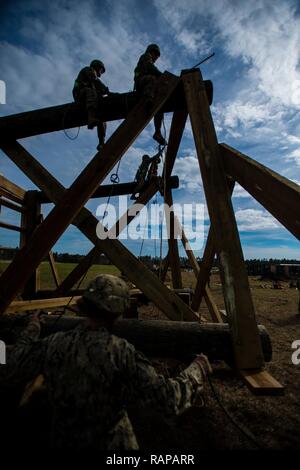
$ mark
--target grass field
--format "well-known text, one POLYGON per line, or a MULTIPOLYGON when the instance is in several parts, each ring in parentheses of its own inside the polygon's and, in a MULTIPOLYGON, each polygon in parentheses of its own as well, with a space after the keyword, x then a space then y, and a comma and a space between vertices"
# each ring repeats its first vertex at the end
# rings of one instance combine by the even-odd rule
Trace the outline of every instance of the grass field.
MULTIPOLYGON (((120 272, 115 266, 107 265, 93 265, 88 271, 81 284, 80 287, 85 287, 89 281, 99 274, 105 273, 118 275, 120 272)), ((55 288, 55 282, 54 282, 49 263, 47 262, 42 262, 39 269, 40 273, 40 289, 50 289, 55 288)), ((56 263, 57 268, 59 276, 61 281, 76 267, 76 263, 56 263)), ((10 262, 0 261, 0 274, 5 270, 9 263, 10 262)))

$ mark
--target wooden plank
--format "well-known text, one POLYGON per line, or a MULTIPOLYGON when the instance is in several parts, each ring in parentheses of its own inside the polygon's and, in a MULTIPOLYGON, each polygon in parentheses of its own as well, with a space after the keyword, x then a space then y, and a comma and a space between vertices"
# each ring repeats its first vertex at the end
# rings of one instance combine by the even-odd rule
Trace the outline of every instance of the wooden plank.
POLYGON ((0 206, 4 206, 13 210, 20 213, 24 213, 25 211, 25 210, 23 206, 19 206, 0 197, 0 206))
MULTIPOLYGON (((25 246, 31 235, 42 220, 41 215, 41 206, 39 202, 39 193, 35 190, 30 190, 32 191, 27 191, 24 199, 24 203, 26 210, 22 215, 21 222, 22 226, 25 230, 24 234, 21 235, 20 240, 20 248, 25 246)), ((22 295, 23 299, 34 299, 37 293, 40 288, 40 271, 39 267, 37 267, 26 283, 24 287, 22 295)))
POLYGON ((273 377, 266 371, 264 370, 251 371, 251 372, 244 370, 240 370, 239 374, 246 385, 254 395, 272 395, 276 396, 280 395, 284 395, 284 387, 273 377))
POLYGON ((300 186, 284 177, 267 167, 225 144, 221 144, 220 149, 224 164, 225 171, 244 188, 300 241, 300 186))
POLYGON ((10 305, 5 312, 7 314, 18 313, 27 311, 36 310, 50 309, 58 307, 63 307, 67 305, 74 305, 81 296, 76 296, 72 297, 65 297, 46 299, 37 300, 17 301, 13 301, 10 305))
MULTIPOLYGON (((0 132, 2 142, 5 139, 13 140, 75 127, 87 125, 87 114, 84 106, 74 103, 68 103, 63 105, 50 107, 8 116, 0 117, 0 132)), ((126 118, 136 104, 139 98, 137 94, 135 92, 121 94, 117 93, 111 94, 107 97, 101 100, 101 106, 99 110, 99 118, 105 122, 122 119, 126 118)), ((185 108, 185 101, 182 87, 178 87, 175 92, 165 102, 162 109, 163 112, 172 112, 176 110, 185 108)), ((208 79, 205 84, 209 101, 212 102, 212 84, 208 79)))
MULTIPOLYGON (((168 240, 169 254, 169 263, 171 268, 172 276, 172 282, 173 288, 183 288, 182 280, 180 262, 178 244, 176 235, 174 214, 173 210, 165 210, 165 214, 167 227, 168 240)), ((165 205, 169 207, 169 209, 173 207, 173 202, 172 191, 168 189, 165 189, 164 198, 165 205)))
MULTIPOLYGON (((121 183, 109 185, 102 185, 92 194, 91 198, 100 198, 131 194, 133 193, 136 186, 136 182, 131 182, 129 183, 121 183)), ((179 186, 179 180, 178 176, 171 176, 167 182, 167 187, 170 187, 172 189, 177 189, 179 186)), ((40 203, 47 203, 51 202, 49 198, 42 192, 40 192, 40 203)), ((145 191, 147 184, 144 189, 145 191)))
MULTIPOLYGON (((172 189, 165 187, 167 186, 167 182, 171 177, 172 172, 180 144, 187 118, 187 110, 182 110, 174 112, 169 135, 168 143, 163 172, 164 192, 164 202, 170 209, 173 205, 172 189)), ((182 280, 177 238, 174 238, 174 214, 172 210, 170 213, 170 228, 167 223, 168 242, 169 250, 169 257, 168 262, 171 268, 172 276, 172 283, 174 288, 182 288, 182 280)), ((168 220, 168 214, 165 212, 166 220, 168 220)))
MULTIPOLYGON (((127 277, 131 281, 144 292, 147 297, 164 312, 167 317, 173 320, 179 320, 198 321, 198 316, 193 312, 172 292, 163 285, 153 273, 140 262, 117 240, 98 240, 96 233, 96 229, 98 221, 88 209, 82 208, 80 212, 73 221, 73 225, 77 226, 98 249, 103 251, 120 270, 124 272, 127 277)), ((22 147, 18 142, 5 144, 5 151, 12 161, 55 203, 64 197, 65 189, 31 154, 22 147)))
POLYGON ((57 288, 60 284, 60 279, 58 271, 56 265, 53 255, 52 251, 50 251, 48 255, 48 259, 50 266, 53 278, 56 285, 57 288))
MULTIPOLYGON (((209 288, 205 285, 204 296, 205 300, 213 322, 223 323, 222 318, 217 306, 214 301, 213 297, 209 288)), ((182 237, 182 242, 196 278, 198 280, 200 272, 200 267, 198 262, 191 248, 188 240, 182 227, 181 229, 182 237)), ((197 312, 197 310, 193 308, 193 302, 192 304, 191 309, 197 312)), ((177 218, 177 223, 180 224, 179 220, 177 218)))
MULTIPOLYGON (((210 274, 213 264, 214 258, 216 254, 216 249, 213 237, 213 232, 210 227, 209 231, 206 245, 204 251, 203 256, 200 267, 200 271, 198 276, 196 285, 195 292, 192 304, 192 309, 196 311, 200 308, 201 302, 203 297, 205 293, 205 288, 209 280, 210 274)), ((229 189, 230 195, 232 195, 235 183, 232 179, 227 178, 228 187, 229 189)))
POLYGON ((188 111, 190 117, 208 209, 212 225, 217 252, 219 257, 226 309, 229 319, 235 356, 235 364, 238 369, 258 369, 263 367, 264 362, 250 289, 236 222, 230 196, 227 185, 225 173, 219 151, 218 143, 200 71, 196 69, 195 73, 188 73, 182 77, 184 85, 188 111))
POLYGON ((5 198, 15 202, 21 205, 24 201, 24 199, 22 199, 17 196, 16 196, 10 192, 0 187, 0 196, 5 197, 5 198))
POLYGON ((10 181, 2 175, 0 175, 0 188, 5 190, 10 193, 17 198, 22 201, 25 197, 26 192, 25 190, 14 183, 10 181))
POLYGON ((65 193, 64 196, 50 212, 43 222, 36 229, 24 247, 20 249, 11 263, 1 277, 3 282, 0 286, 0 311, 7 307, 23 287, 27 280, 47 254, 90 197, 148 123, 179 84, 179 79, 171 74, 165 72, 159 80, 160 88, 154 101, 153 108, 149 115, 145 108, 145 99, 141 100, 116 130, 104 145, 101 156, 98 152, 65 193))
POLYGON ((0 228, 2 228, 15 231, 20 232, 20 233, 25 232, 25 229, 21 227, 10 224, 0 221, 0 228))
POLYGON ((185 126, 187 118, 187 112, 184 108, 184 110, 175 111, 172 119, 169 136, 167 149, 166 153, 164 169, 162 178, 167 182, 171 176, 176 158, 181 141, 185 126))

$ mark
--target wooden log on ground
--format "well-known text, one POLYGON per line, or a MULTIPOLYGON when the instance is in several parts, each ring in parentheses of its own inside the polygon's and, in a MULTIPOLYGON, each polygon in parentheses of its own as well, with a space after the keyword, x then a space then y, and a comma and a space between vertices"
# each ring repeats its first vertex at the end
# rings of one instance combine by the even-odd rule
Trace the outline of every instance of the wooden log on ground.
MULTIPOLYGON (((10 139, 18 139, 75 127, 83 126, 87 124, 87 113, 83 106, 73 102, 65 104, 7 116, 0 118, 0 130, 1 140, 10 139)), ((111 121, 125 118, 138 102, 139 98, 136 92, 131 92, 122 94, 114 93, 102 99, 99 111, 99 117, 104 121, 111 121)), ((185 100, 183 90, 180 85, 178 88, 166 102, 163 107, 163 112, 172 112, 177 109, 185 109, 185 100)), ((212 82, 208 80, 204 82, 209 102, 212 103, 213 95, 213 91, 212 82)))
MULTIPOLYGON (((120 319, 115 323, 113 333, 128 340, 139 350, 150 356, 175 358, 183 360, 188 359, 194 354, 204 353, 212 360, 224 360, 229 363, 233 363, 233 351, 229 328, 229 324, 220 324, 210 323, 200 324, 196 322, 186 322, 150 320, 120 319)), ((27 323, 29 317, 2 315, 0 319, 0 338, 8 344, 13 343, 21 330, 27 323)), ((47 316, 42 328, 42 337, 56 332, 69 330, 79 325, 85 319, 81 317, 69 317, 65 316, 57 320, 57 316, 47 316)), ((272 357, 272 345, 266 329, 261 324, 258 329, 265 361, 269 362, 272 357)))

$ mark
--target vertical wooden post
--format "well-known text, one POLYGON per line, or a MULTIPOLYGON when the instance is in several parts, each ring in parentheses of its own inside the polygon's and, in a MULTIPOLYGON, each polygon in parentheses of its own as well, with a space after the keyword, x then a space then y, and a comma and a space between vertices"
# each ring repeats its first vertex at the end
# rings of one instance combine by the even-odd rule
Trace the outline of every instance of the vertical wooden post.
MULTIPOLYGON (((214 258, 216 254, 216 248, 213 237, 213 232, 211 227, 209 230, 207 241, 203 255, 199 273, 195 290, 195 292, 192 304, 192 309, 196 311, 199 309, 205 290, 207 284, 209 279, 210 274, 213 264, 214 258)), ((232 179, 228 178, 227 180, 230 193, 232 195, 235 183, 232 179)))
MULTIPOLYGON (((187 119, 187 110, 174 111, 171 125, 163 173, 163 181, 166 183, 171 176, 177 154, 187 119)), ((169 249, 168 260, 172 273, 172 282, 173 288, 182 288, 182 279, 180 266, 180 262, 177 238, 174 238, 174 214, 172 210, 170 214, 170 221, 169 219, 170 226, 167 226, 168 232, 168 241, 169 249)), ((164 203, 170 207, 173 207, 173 198, 171 189, 164 188, 164 203)), ((168 218, 166 213, 166 220, 168 218)))
MULTIPOLYGON (((26 191, 24 203, 25 211, 22 215, 21 220, 21 226, 26 230, 20 236, 20 248, 26 245, 28 240, 35 229, 41 222, 41 206, 39 200, 39 192, 35 190, 26 191)), ((24 300, 27 300, 35 298, 37 293, 40 288, 40 271, 37 267, 29 279, 24 287, 22 296, 24 300)))
MULTIPOLYGON (((188 240, 182 227, 181 229, 182 242, 195 276, 198 280, 200 273, 200 267, 198 262, 191 248, 188 240)), ((222 318, 217 306, 214 301, 213 297, 209 288, 205 287, 204 293, 204 297, 213 322, 223 323, 222 318)), ((194 309, 192 304, 191 309, 196 311, 199 309, 194 309)), ((180 224, 179 220, 176 218, 177 224, 180 224)))
MULTIPOLYGON (((179 254, 177 238, 175 227, 174 218, 174 214, 173 210, 170 210, 168 215, 166 209, 165 214, 166 218, 168 239, 169 253, 169 263, 171 268, 172 276, 172 282, 173 288, 182 288, 182 280, 179 254)), ((166 205, 172 209, 173 204, 173 200, 172 193, 171 189, 165 189, 164 200, 166 205)))
POLYGON ((250 289, 237 227, 226 179, 214 126, 209 107, 201 72, 197 70, 182 76, 184 86, 187 106, 190 117, 202 178, 217 251, 219 256, 225 303, 230 325, 236 365, 238 369, 259 369, 263 367, 264 362, 250 289))

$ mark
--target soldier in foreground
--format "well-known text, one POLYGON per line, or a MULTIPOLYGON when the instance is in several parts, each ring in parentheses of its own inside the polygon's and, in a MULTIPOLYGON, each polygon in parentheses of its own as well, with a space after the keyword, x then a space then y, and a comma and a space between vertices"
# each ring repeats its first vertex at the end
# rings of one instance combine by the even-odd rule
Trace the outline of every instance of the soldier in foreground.
POLYGON ((23 383, 43 374, 53 412, 52 446, 56 448, 71 449, 130 450, 139 448, 134 431, 125 408, 132 403, 139 406, 155 408, 168 416, 178 414, 193 404, 201 396, 203 389, 203 379, 211 370, 208 359, 200 354, 177 378, 168 378, 158 375, 146 357, 125 340, 115 336, 110 332, 114 321, 129 307, 129 291, 125 281, 112 275, 100 275, 91 282, 78 303, 80 314, 86 315, 86 322, 71 331, 60 332, 39 341, 40 323, 37 314, 33 317, 10 353, 8 359, 6 376, 10 383, 23 383))
POLYGON ((97 126, 97 128, 99 143, 97 147, 97 151, 101 150, 105 140, 106 130, 106 123, 100 121, 98 116, 99 106, 102 97, 109 94, 109 90, 99 78, 105 71, 105 67, 102 61, 98 60, 93 60, 89 66, 83 68, 79 73, 75 81, 72 93, 75 101, 85 104, 88 115, 88 129, 92 129, 97 126))
MULTIPOLYGON (((162 74, 156 66, 154 65, 156 61, 160 56, 160 50, 158 45, 154 44, 150 44, 143 55, 139 59, 138 63, 134 71, 134 79, 135 89, 139 94, 147 99, 147 107, 151 108, 154 100, 157 89, 157 80, 162 74)), ((156 140, 160 145, 166 146, 166 142, 161 133, 161 127, 163 119, 163 112, 158 112, 154 117, 154 122, 155 132, 152 139, 156 140)))

